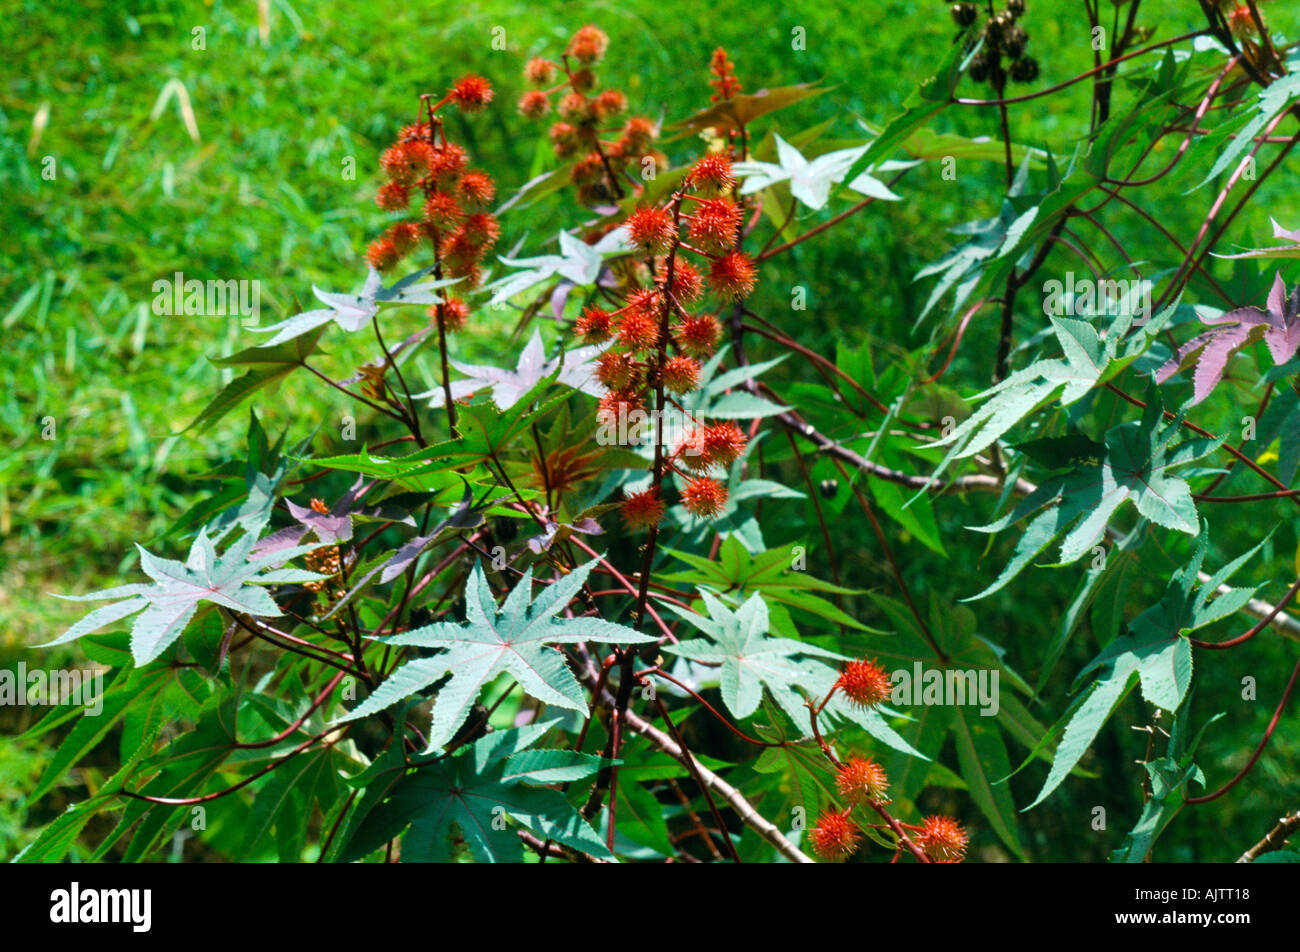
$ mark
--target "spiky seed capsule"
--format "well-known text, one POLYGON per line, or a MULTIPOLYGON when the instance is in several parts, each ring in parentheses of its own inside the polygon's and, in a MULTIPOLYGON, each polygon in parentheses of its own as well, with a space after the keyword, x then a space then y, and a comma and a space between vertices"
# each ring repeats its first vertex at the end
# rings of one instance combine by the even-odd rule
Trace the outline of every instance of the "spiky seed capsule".
POLYGON ((654 316, 641 310, 630 310, 623 313, 617 329, 619 341, 630 351, 646 351, 655 348, 659 341, 659 325, 654 316))
POLYGON ((538 86, 544 86, 553 82, 556 76, 557 68, 555 63, 544 58, 532 58, 525 66, 524 75, 528 82, 538 86))
POLYGON ((658 524, 662 518, 665 508, 664 501, 651 489, 627 497, 621 505, 621 515, 630 529, 648 528, 658 524))
POLYGON ((1039 76, 1039 63, 1032 57, 1025 56, 1012 63, 1010 71, 1011 78, 1018 83, 1027 83, 1032 82, 1039 76))
POLYGON ((539 118, 547 114, 550 109, 550 99, 545 93, 535 89, 524 93, 521 97, 518 104, 518 111, 524 116, 531 119, 539 118))
MULTIPOLYGON (((688 304, 699 298, 703 292, 703 279, 698 270, 690 263, 679 257, 675 260, 671 280, 671 292, 679 303, 688 304)), ((663 271, 656 285, 661 288, 668 283, 668 273, 663 271)))
POLYGON ((689 173, 687 181, 690 187, 704 195, 715 195, 731 189, 735 182, 732 163, 728 156, 718 153, 711 153, 700 158, 689 173))
POLYGON ((971 79, 978 83, 984 82, 989 77, 990 63, 988 55, 984 50, 980 50, 971 60, 968 67, 968 73, 971 79))
POLYGON ((604 57, 610 39, 604 32, 594 25, 588 24, 577 31, 572 38, 567 48, 566 53, 586 65, 597 62, 604 57))
POLYGON ((710 270, 710 285, 722 297, 733 300, 740 300, 747 296, 754 288, 757 278, 756 268, 751 258, 743 252, 733 250, 712 263, 710 270))
POLYGON ((588 344, 600 344, 610 339, 612 335, 612 317, 610 313, 598 308, 589 306, 583 310, 575 325, 575 331, 584 338, 584 342, 588 344))
POLYGON ((875 707, 889 698, 891 691, 891 682, 888 673, 873 661, 857 659, 845 665, 835 685, 854 703, 866 707, 875 707))
POLYGON ((367 248, 367 259, 370 265, 378 271, 386 271, 400 261, 401 255, 390 238, 383 238, 372 242, 367 248))
POLYGON ((1025 0, 1007 0, 1006 9, 1011 15, 1018 18, 1024 14, 1026 9, 1025 0))
POLYGON ((592 109, 596 118, 601 121, 605 121, 625 111, 627 107, 626 97, 622 92, 615 90, 606 90, 598 95, 593 102, 592 109))
POLYGON ((974 4, 969 2, 960 2, 952 5, 950 9, 951 14, 957 25, 964 28, 970 26, 975 20, 977 16, 977 10, 974 4))
POLYGON ((390 227, 388 235, 398 254, 403 256, 418 244, 422 236, 419 228, 416 224, 409 222, 399 222, 390 227))
POLYGON ((888 779, 884 768, 873 759, 853 756, 840 768, 836 779, 837 789, 846 802, 853 805, 863 802, 879 803, 887 800, 888 779))
POLYGON ((490 82, 481 76, 470 74, 459 79, 449 92, 449 97, 463 112, 475 112, 483 109, 492 101, 494 93, 490 82))
POLYGON ((711 253, 722 253, 735 244, 742 215, 740 207, 728 199, 707 199, 700 202, 689 223, 689 232, 691 239, 705 251, 711 253))
POLYGON ((597 361, 596 374, 598 380, 609 390, 621 390, 630 388, 639 378, 640 364, 629 354, 607 350, 597 361))
POLYGON ((570 92, 562 97, 557 107, 558 114, 564 121, 577 124, 585 122, 589 117, 589 100, 579 92, 570 92))
POLYGON ((458 182, 456 190, 458 195, 466 205, 474 207, 484 207, 492 201, 495 195, 495 184, 489 175, 485 172, 477 170, 472 170, 464 173, 458 182))
POLYGON ((857 827, 849 818, 848 813, 825 811, 819 817, 811 833, 814 851, 820 856, 829 860, 840 860, 851 854, 856 848, 861 834, 857 827))
POLYGON ((676 331, 676 339, 686 354, 699 358, 711 356, 714 352, 720 339, 721 329, 714 315, 703 314, 683 318, 676 331))
POLYGON ((1013 60, 1018 58, 1023 54, 1025 46, 1029 39, 1026 31, 1018 25, 1012 25, 1003 41, 1002 48, 1007 57, 1013 60))
POLYGON ((926 816, 922 824, 922 831, 914 837, 916 844, 933 863, 952 863, 961 862, 964 858, 969 839, 968 835, 958 822, 951 817, 939 815, 926 816))
POLYGON ((630 241, 638 247, 653 254, 661 253, 666 250, 675 233, 675 227, 672 215, 665 209, 652 206, 637 208, 626 221, 630 241))
POLYGON ((625 124, 619 141, 625 154, 639 156, 646 153, 657 134, 655 124, 649 119, 642 117, 631 117, 625 124))
POLYGON ((427 142, 413 141, 392 146, 383 153, 380 160, 382 168, 391 181, 406 186, 412 185, 429 171, 434 160, 434 150, 427 142))
POLYGON ((674 395, 681 395, 695 390, 699 386, 700 364, 692 358, 680 355, 670 358, 666 361, 662 371, 662 378, 665 388, 674 395))
POLYGON ((705 455, 710 464, 728 467, 743 453, 748 441, 744 433, 737 424, 729 421, 708 426, 703 429, 703 443, 705 455))
POLYGON ((405 211, 409 205, 411 193, 409 187, 395 182, 389 182, 379 188, 376 198, 376 204, 385 211, 405 211))
POLYGON ((688 482, 683 490, 683 504, 690 514, 706 518, 718 515, 725 506, 728 496, 727 488, 718 481, 708 477, 696 477, 688 482))

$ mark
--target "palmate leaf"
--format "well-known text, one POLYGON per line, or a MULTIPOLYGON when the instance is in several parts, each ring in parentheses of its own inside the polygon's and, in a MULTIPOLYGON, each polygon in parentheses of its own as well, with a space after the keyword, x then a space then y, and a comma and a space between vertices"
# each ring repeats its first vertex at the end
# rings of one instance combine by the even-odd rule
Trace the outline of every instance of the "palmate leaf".
POLYGON ((1273 229, 1273 237, 1291 242, 1286 245, 1268 248, 1256 248, 1237 254, 1228 255, 1212 253, 1214 257, 1229 259, 1257 258, 1255 259, 1300 258, 1300 229, 1294 230, 1284 229, 1275 219, 1270 219, 1273 229))
POLYGON ((424 269, 402 279, 391 286, 385 287, 379 272, 370 266, 362 291, 356 294, 341 294, 323 291, 313 286, 313 292, 326 308, 301 313, 269 327, 251 329, 259 333, 274 333, 273 338, 259 346, 270 349, 332 322, 343 330, 350 333, 359 330, 372 320, 383 304, 434 304, 442 298, 433 291, 457 283, 461 278, 450 278, 417 284, 418 279, 429 274, 433 269, 424 269))
POLYGON ((684 119, 670 125, 671 129, 682 130, 675 138, 712 129, 720 131, 747 125, 757 118, 795 103, 824 93, 828 89, 814 84, 797 84, 789 86, 759 90, 751 95, 742 93, 720 101, 684 119))
POLYGON ((1162 384, 1181 369, 1195 363, 1193 405, 1203 401, 1221 380, 1232 356, 1251 343, 1263 339, 1276 365, 1281 366, 1291 359, 1300 347, 1300 284, 1288 298, 1282 276, 1278 271, 1268 298, 1266 310, 1251 306, 1236 309, 1217 317, 1199 314, 1203 323, 1216 326, 1184 344, 1170 359, 1157 370, 1155 380, 1162 384))
POLYGON ((556 277, 580 286, 590 285, 597 280, 606 258, 625 254, 633 248, 628 241, 626 228, 621 227, 612 230, 592 246, 565 231, 557 235, 560 251, 559 255, 545 255, 519 259, 500 257, 501 263, 518 270, 501 278, 486 288, 494 293, 489 303, 495 305, 556 277))
POLYGON ((185 563, 158 558, 138 545, 142 569, 153 582, 130 584, 81 596, 55 595, 70 601, 121 599, 91 612, 58 638, 41 647, 69 642, 138 612, 132 624, 131 651, 137 667, 154 660, 178 638, 203 602, 259 617, 274 617, 283 614, 273 599, 259 586, 317 580, 324 576, 301 570, 275 568, 289 560, 319 547, 322 543, 285 549, 254 557, 250 554, 261 525, 249 530, 219 556, 205 526, 194 540, 185 563))
POLYGON ((1084 466, 1049 477, 1003 517, 974 531, 995 533, 1035 513, 1008 564, 992 585, 963 601, 977 600, 1000 590, 1060 534, 1064 533, 1058 564, 1069 564, 1089 553, 1103 538, 1108 521, 1125 501, 1131 501, 1142 516, 1161 526, 1195 535, 1199 528, 1195 505, 1186 481, 1167 472, 1174 467, 1199 459, 1217 448, 1224 439, 1194 439, 1171 445, 1182 418, 1165 422, 1158 388, 1151 384, 1142 420, 1122 423, 1106 431, 1105 452, 1099 466, 1084 466))
MULTIPOLYGON (((685 620, 709 636, 664 646, 662 650, 693 661, 719 666, 719 685, 724 703, 734 716, 742 720, 755 714, 766 693, 807 737, 811 734, 811 722, 805 700, 825 697, 838 678, 838 670, 813 658, 846 660, 846 656, 794 639, 769 637, 769 611, 761 595, 755 593, 734 611, 706 591, 700 592, 709 616, 673 609, 685 620)), ((821 712, 823 728, 847 718, 867 730, 874 737, 894 749, 919 757, 924 757, 894 731, 877 710, 856 707, 837 694, 821 712)))
MULTIPOLYGON (((857 159, 867 152, 867 147, 833 151, 809 160, 779 135, 774 135, 779 163, 748 161, 736 163, 733 171, 745 182, 740 191, 742 195, 752 194, 782 182, 788 182, 791 195, 811 210, 820 210, 827 204, 832 186, 844 180, 849 169, 857 159)), ((865 170, 846 183, 845 187, 862 195, 882 200, 897 201, 901 198, 865 170)), ((886 162, 881 164, 881 170, 888 171, 911 167, 915 162, 886 162)))
POLYGON ((1215 598, 1218 588, 1260 550, 1267 538, 1198 587, 1197 580, 1208 548, 1208 530, 1203 530, 1193 560, 1173 574, 1163 598, 1132 621, 1126 633, 1112 641, 1081 672, 1075 684, 1097 671, 1097 679, 1063 719, 1065 728, 1044 786, 1027 811, 1048 797, 1088 750, 1106 720, 1135 683, 1139 683, 1145 700, 1170 713, 1179 709, 1190 687, 1192 676, 1192 646, 1185 636, 1239 610, 1253 597, 1258 587, 1234 588, 1215 598))
POLYGON ((527 694, 545 703, 588 714, 585 696, 561 652, 550 644, 585 642, 612 644, 638 644, 656 640, 631 629, 595 618, 555 618, 581 588, 597 559, 580 566, 544 590, 534 601, 531 567, 498 609, 480 562, 474 565, 465 589, 466 624, 441 622, 381 640, 388 644, 447 649, 433 657, 411 661, 396 670, 363 703, 335 723, 363 718, 425 689, 450 673, 450 679, 436 694, 427 748, 435 751, 453 737, 483 689, 500 674, 511 674, 527 694))
MULTIPOLYGON (((595 359, 606 347, 594 346, 577 348, 554 359, 547 361, 539 332, 535 330, 530 342, 521 353, 514 370, 485 366, 463 364, 453 360, 450 364, 469 378, 452 382, 450 390, 453 401, 482 390, 491 390, 493 402, 502 410, 510 410, 526 394, 532 391, 540 381, 554 377, 557 384, 598 397, 604 394, 604 388, 595 377, 595 359)), ((422 393, 413 394, 413 398, 429 398, 432 408, 445 405, 445 389, 439 386, 422 393)))
POLYGON ((453 858, 453 835, 457 830, 478 862, 522 862, 524 849, 515 829, 503 821, 507 816, 542 839, 551 839, 601 859, 614 858, 599 836, 560 792, 541 785, 590 776, 602 766, 601 758, 569 751, 529 748, 552 725, 542 724, 492 733, 445 760, 420 766, 397 781, 387 798, 377 804, 357 827, 341 857, 343 862, 357 861, 404 832, 401 853, 402 862, 447 862, 453 858))
POLYGON ((1103 337, 1090 323, 1074 318, 1052 317, 1052 324, 1063 351, 1063 358, 1040 360, 1014 373, 996 385, 973 397, 973 401, 986 401, 947 436, 928 445, 952 445, 930 478, 933 484, 953 460, 972 456, 987 448, 1019 422, 1056 398, 1063 407, 1071 405, 1114 376, 1142 355, 1179 306, 1177 300, 1125 339, 1133 325, 1134 315, 1125 309, 1115 318, 1103 337))

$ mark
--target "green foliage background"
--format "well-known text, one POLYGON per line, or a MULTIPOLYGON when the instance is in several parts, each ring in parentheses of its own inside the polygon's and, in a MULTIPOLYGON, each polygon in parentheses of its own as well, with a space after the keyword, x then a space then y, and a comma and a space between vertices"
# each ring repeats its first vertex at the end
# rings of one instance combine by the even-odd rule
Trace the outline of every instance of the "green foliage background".
MULTIPOLYGON (((646 0, 565 5, 497 2, 394 4, 272 1, 269 44, 259 43, 255 4, 4 0, 0 7, 0 364, 6 385, 0 393, 0 665, 76 663, 76 646, 41 655, 25 649, 62 631, 81 611, 46 594, 106 588, 135 563, 129 539, 148 543, 204 492, 196 476, 227 456, 243 437, 244 414, 234 414, 203 436, 177 435, 230 375, 206 360, 249 343, 236 320, 153 316, 151 284, 172 275, 260 280, 265 324, 307 307, 311 284, 342 290, 357 282, 365 243, 385 221, 372 201, 378 153, 410 115, 417 97, 472 69, 492 79, 499 97, 487 119, 455 130, 506 194, 545 167, 544 124, 531 126, 511 114, 527 57, 556 50, 582 22, 595 21, 612 37, 604 82, 625 90, 635 111, 676 120, 707 101, 707 60, 717 44, 730 51, 746 89, 822 80, 834 88, 776 116, 773 127, 790 134, 828 120, 834 137, 862 137, 858 119, 880 127, 946 51, 954 30, 943 3, 720 0, 706 5, 646 0), (201 141, 189 137, 174 100, 154 109, 170 80, 180 81, 191 101, 201 141), (807 29, 807 51, 791 51, 791 30, 807 29), (46 415, 58 422, 55 442, 39 438, 46 415), (206 51, 190 49, 195 26, 206 28, 206 51), (57 179, 41 179, 43 157, 57 160, 57 179), (496 27, 504 27, 508 50, 490 47, 496 27), (34 132, 33 118, 46 103, 49 124, 34 132), (340 174, 347 156, 356 161, 355 182, 340 174)), ((902 202, 881 205, 765 268, 756 308, 780 319, 794 284, 808 287, 808 308, 786 330, 814 350, 905 341, 931 287, 912 276, 954 244, 945 227, 996 212, 1004 175, 999 163, 961 162, 956 182, 942 181, 933 165, 906 179, 902 202)), ((1100 861, 1138 817, 1143 705, 1135 694, 1123 706, 1083 763, 1096 779, 1071 778, 1053 798, 1022 818, 1032 859, 1100 861), (1094 805, 1108 807, 1108 831, 1089 826, 1094 805)), ((1294 646, 1267 635, 1228 659, 1198 668, 1197 720, 1223 710, 1199 757, 1215 787, 1239 768, 1268 718, 1290 668, 1294 646), (1243 675, 1259 680, 1259 702, 1239 701, 1243 675)), ((1162 859, 1229 860, 1264 833, 1283 809, 1295 807, 1300 739, 1285 723, 1250 780, 1224 801, 1183 812, 1161 844, 1162 859)), ((949 497, 935 505, 949 557, 945 559, 889 524, 915 592, 950 602, 981 589, 1007 558, 1015 539, 1000 537, 986 554, 982 537, 959 528, 990 521, 993 499, 949 497)), ((1078 577, 1032 568, 1018 582, 975 607, 981 633, 1008 648, 1011 667, 1032 671, 1078 577)), ((56 793, 29 807, 23 801, 50 754, 44 742, 0 744, 0 857, 14 854, 44 824, 101 780, 94 767, 74 770, 56 793)), ((1031 0, 1027 23, 1046 87, 1091 66, 1092 54, 1077 0, 1031 0)), ((1010 111, 1013 140, 1068 153, 1087 121, 1088 85, 1010 111)), ((267 431, 301 438, 317 427, 326 442, 348 407, 297 378, 258 408, 267 431)), ((1213 539, 1220 553, 1239 554, 1277 521, 1279 529, 1249 574, 1274 580, 1264 598, 1289 579, 1297 541, 1295 511, 1278 503, 1274 517, 1236 526, 1213 539)), ((891 593, 891 582, 869 529, 849 509, 835 527, 842 541, 840 574, 857 586, 891 593)), ((1288 227, 1300 225, 1294 161, 1226 236, 1245 247, 1265 244, 1270 214, 1288 227)), ((454 343, 460 359, 490 363, 519 348, 510 316, 484 311, 454 343)), ((527 234, 531 248, 573 217, 562 198, 505 216, 503 252, 527 234)), ((768 544, 806 543, 815 575, 830 577, 810 505, 769 528, 768 544)), ((988 378, 998 330, 989 319, 974 328, 951 377, 966 384, 988 378)), ((1188 239, 1211 196, 1183 197, 1181 179, 1164 187, 1157 217, 1171 232, 1188 239)), ((1163 39, 1199 26, 1196 4, 1162 0, 1143 15, 1163 39)), ((998 136, 991 111, 952 109, 937 124, 959 134, 998 136)), ((936 785, 926 795, 928 807, 978 819, 967 794, 936 785)), ((1087 632, 1069 645, 1061 670, 1077 671, 1098 647, 1087 632)), ((996 836, 974 821, 973 858, 1005 858, 996 836)), ((1065 683, 1053 683, 1035 715, 1050 724, 1066 706, 1065 683)), ((1267 270, 1215 262, 1216 274, 1254 288, 1267 270)), ((1036 765, 1010 784, 1017 806, 1030 802, 1043 773, 1036 765)), ((0 732, 17 735, 39 711, 0 707, 0 732)), ((1144 572, 1157 586, 1190 553, 1190 542, 1144 572)), ((791 360, 771 375, 785 385, 811 372, 791 360)), ((1297 13, 1269 6, 1276 27, 1296 34, 1297 13)), ((867 625, 885 621, 864 597, 851 608, 867 625)), ((666 147, 674 160, 696 151, 689 139, 666 147)), ((1032 320, 1038 295, 1025 294, 1020 324, 1032 320)), ((1227 419, 1231 407, 1210 402, 1206 418, 1227 419)), ((814 482, 837 475, 823 462, 812 473, 814 482)), ((962 95, 988 94, 966 81, 962 95)))

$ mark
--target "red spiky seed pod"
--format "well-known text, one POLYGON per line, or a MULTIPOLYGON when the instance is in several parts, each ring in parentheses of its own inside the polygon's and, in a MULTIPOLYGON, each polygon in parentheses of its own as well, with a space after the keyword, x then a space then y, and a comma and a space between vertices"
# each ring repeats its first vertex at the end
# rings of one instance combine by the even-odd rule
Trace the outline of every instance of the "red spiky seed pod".
POLYGON ((579 29, 572 38, 566 50, 567 55, 572 56, 581 63, 587 65, 600 61, 603 57, 610 41, 606 33, 594 25, 588 24, 579 29))
POLYGON ((636 359, 630 355, 622 352, 606 351, 597 359, 596 378, 609 390, 628 390, 639 379, 640 365, 636 359))
POLYGON ((820 856, 828 860, 842 860, 856 850, 861 833, 849 817, 848 811, 842 812, 824 811, 819 816, 816 824, 810 833, 814 851, 820 856))
POLYGON ((589 306, 583 310, 575 324, 575 332, 583 337, 585 343, 592 345, 600 344, 610 339, 612 335, 612 316, 609 312, 599 308, 589 306))
POLYGON ((557 122, 551 126, 548 134, 554 151, 557 157, 564 158, 575 154, 580 146, 577 130, 572 124, 565 122, 557 122))
POLYGON ((645 154, 650 147, 657 134, 655 124, 646 117, 632 117, 627 120, 621 133, 620 142, 625 154, 639 156, 645 154))
MULTIPOLYGON (((690 263, 679 257, 675 260, 672 271, 671 286, 671 292, 678 302, 684 304, 691 303, 700 297, 703 292, 703 279, 698 270, 690 263)), ((665 269, 658 279, 660 287, 668 283, 668 274, 665 269)))
POLYGON ((439 312, 439 305, 430 306, 427 313, 436 323, 441 316, 443 328, 448 332, 454 332, 462 329, 467 322, 470 310, 468 304, 462 299, 455 297, 449 297, 441 306, 441 314, 439 312))
POLYGON ((389 182, 379 188, 376 198, 376 203, 378 207, 386 211, 405 211, 409 206, 411 192, 409 187, 395 182, 389 182))
POLYGON ((661 253, 667 249, 676 232, 672 215, 665 209, 652 206, 644 206, 637 209, 628 216, 626 223, 630 242, 641 249, 653 254, 661 253))
POLYGON ((702 436, 705 455, 709 463, 729 467, 744 451, 748 441, 744 433, 736 423, 728 421, 703 427, 702 436))
POLYGON ((538 90, 532 90, 524 93, 521 97, 518 104, 518 111, 524 116, 531 119, 539 118, 547 114, 550 110, 551 104, 547 94, 538 90))
POLYGON ((561 98, 557 107, 557 111, 562 120, 570 123, 579 124, 587 121, 590 116, 589 100, 579 92, 569 92, 561 98))
POLYGON ((392 146, 381 155, 380 163, 385 173, 392 182, 407 186, 412 185, 430 171, 434 158, 434 150, 428 143, 420 141, 411 141, 392 146))
POLYGON ((968 835, 959 823, 951 817, 939 815, 930 815, 923 820, 921 832, 912 837, 916 844, 933 863, 957 863, 964 859, 969 839, 968 835))
POLYGON ((618 340, 630 351, 646 351, 655 348, 659 341, 659 326, 655 316, 644 311, 635 309, 624 312, 617 327, 618 340))
POLYGON ((625 420, 635 411, 643 409, 644 403, 640 394, 632 391, 624 390, 612 390, 605 393, 598 402, 597 419, 603 422, 615 423, 621 419, 625 420))
POLYGON ((495 195, 495 185, 491 177, 485 172, 478 170, 471 170, 465 172, 457 183, 456 190, 458 196, 466 205, 474 207, 484 207, 492 201, 495 195))
POLYGON ((727 198, 701 200, 689 223, 689 233, 692 241, 700 246, 704 251, 712 253, 721 253, 735 245, 742 216, 741 208, 727 198))
POLYGON ((721 329, 714 315, 703 314, 683 317, 676 331, 677 341, 686 354, 699 358, 708 357, 715 352, 721 333, 721 329))
POLYGON ((875 662, 858 659, 845 664, 835 686, 846 695, 853 703, 865 707, 874 707, 889 699, 891 691, 891 681, 888 673, 875 662))
POLYGON ((710 284, 714 291, 723 297, 732 300, 740 300, 747 296, 754 288, 757 278, 756 268, 751 258, 743 252, 732 251, 712 262, 709 276, 710 284))
POLYGON ((422 235, 420 229, 415 223, 407 222, 400 222, 391 226, 388 232, 388 236, 399 256, 403 256, 420 242, 422 235))
POLYGON ((496 243, 500 234, 500 225, 493 214, 485 212, 479 212, 467 217, 461 225, 466 240, 476 253, 475 258, 496 243))
POLYGON ((702 472, 708 470, 711 465, 705 442, 703 427, 695 427, 686 433, 675 449, 674 458, 689 470, 696 472, 702 472))
POLYGON ((555 63, 544 58, 538 57, 529 60, 524 69, 524 74, 527 81, 538 86, 544 86, 551 83, 556 79, 557 67, 555 63))
POLYGON ((583 93, 588 93, 596 86, 596 77, 594 72, 589 69, 582 69, 573 72, 570 77, 570 87, 574 90, 583 93))
POLYGON ((728 497, 727 489, 721 482, 708 477, 697 477, 688 481, 682 492, 683 504, 689 513, 698 517, 707 518, 715 516, 722 512, 728 497))
POLYGON ((593 102, 592 109, 598 120, 604 121, 625 111, 627 107, 627 98, 622 92, 615 90, 606 90, 599 94, 593 102))
POLYGON ((688 185, 703 194, 715 195, 731 189, 736 184, 731 159, 726 155, 719 153, 710 153, 700 158, 693 167, 687 178, 688 185))
POLYGON ((571 171, 571 179, 580 186, 591 185, 601 181, 605 174, 604 162, 599 153, 593 152, 574 164, 571 171))
POLYGON ((390 238, 382 238, 371 243, 367 250, 367 259, 370 265, 378 271, 385 271, 391 268, 400 261, 401 255, 390 238))
POLYGON ((436 190, 428 193, 423 210, 425 221, 436 229, 443 230, 453 228, 463 215, 462 211, 455 197, 448 193, 436 190))
POLYGON ((872 758, 853 756, 840 767, 836 779, 837 790, 848 804, 855 805, 864 801, 872 803, 881 803, 887 800, 888 779, 884 768, 872 758))
POLYGON ((434 151, 429 166, 429 172, 435 183, 441 187, 448 187, 466 169, 468 158, 464 149, 453 143, 448 143, 445 147, 434 151))
POLYGON ((492 101, 494 93, 490 82, 483 77, 473 74, 469 74, 458 79, 447 95, 464 112, 475 112, 483 109, 492 101))
POLYGON ((669 358, 664 364, 661 375, 665 388, 674 395, 681 395, 692 391, 698 388, 701 367, 698 362, 692 358, 685 356, 680 355, 669 358))
POLYGON ((644 491, 627 496, 621 506, 621 514, 624 521, 630 529, 649 528, 659 524, 664 513, 665 506, 662 500, 652 488, 644 491))

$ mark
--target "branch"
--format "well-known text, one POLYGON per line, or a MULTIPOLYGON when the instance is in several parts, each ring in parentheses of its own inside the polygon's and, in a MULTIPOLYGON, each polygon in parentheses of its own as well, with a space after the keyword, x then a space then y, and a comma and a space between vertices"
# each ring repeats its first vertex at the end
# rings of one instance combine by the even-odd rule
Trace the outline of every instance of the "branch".
POLYGON ((1277 825, 1262 839, 1243 853, 1235 862, 1240 863, 1248 863, 1253 862, 1266 853, 1278 850, 1285 846, 1287 838, 1300 830, 1300 809, 1294 813, 1280 818, 1277 825))

